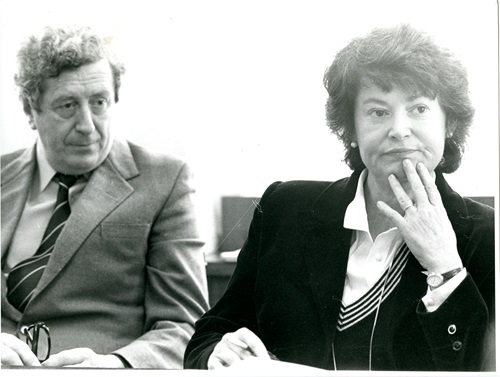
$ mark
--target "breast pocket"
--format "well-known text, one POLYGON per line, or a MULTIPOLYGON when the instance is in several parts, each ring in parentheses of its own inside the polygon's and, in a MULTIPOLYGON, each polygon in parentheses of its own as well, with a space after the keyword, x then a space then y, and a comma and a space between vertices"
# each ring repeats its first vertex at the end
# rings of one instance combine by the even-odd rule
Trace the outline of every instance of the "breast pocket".
POLYGON ((106 222, 101 224, 101 236, 104 238, 147 238, 150 230, 150 224, 140 224, 120 223, 116 223, 106 222))

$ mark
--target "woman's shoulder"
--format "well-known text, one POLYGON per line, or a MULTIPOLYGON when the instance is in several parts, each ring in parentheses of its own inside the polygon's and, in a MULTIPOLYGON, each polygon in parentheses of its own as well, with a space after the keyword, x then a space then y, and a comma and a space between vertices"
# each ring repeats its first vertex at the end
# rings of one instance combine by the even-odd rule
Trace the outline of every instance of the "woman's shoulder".
POLYGON ((317 181, 307 180, 277 181, 270 185, 262 196, 261 200, 261 204, 299 208, 302 207, 309 207, 327 192, 330 196, 344 192, 350 178, 344 178, 336 181, 317 181))
POLYGON ((494 208, 488 205, 482 203, 471 198, 465 197, 463 199, 467 209, 469 219, 472 220, 475 225, 478 226, 489 228, 493 231, 494 227, 494 208))

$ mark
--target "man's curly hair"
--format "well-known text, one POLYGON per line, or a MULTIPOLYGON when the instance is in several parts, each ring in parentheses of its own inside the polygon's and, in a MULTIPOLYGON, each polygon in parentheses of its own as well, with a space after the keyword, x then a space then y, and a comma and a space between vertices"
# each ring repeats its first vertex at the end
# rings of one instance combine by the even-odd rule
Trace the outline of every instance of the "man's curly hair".
POLYGON ((114 82, 114 90, 115 102, 118 102, 121 82, 121 76, 125 71, 124 66, 110 50, 107 41, 98 36, 93 30, 87 27, 57 28, 46 27, 40 37, 33 35, 27 39, 18 52, 18 72, 13 79, 20 89, 20 98, 23 104, 24 112, 31 117, 31 109, 40 112, 43 92, 43 83, 45 79, 59 76, 63 71, 75 69, 81 66, 97 62, 103 59, 108 59, 111 68, 114 82))
POLYGON ((323 79, 324 85, 329 95, 326 105, 326 117, 328 127, 343 143, 345 150, 344 160, 352 170, 364 167, 358 148, 351 148, 350 143, 355 140, 354 107, 355 100, 361 85, 376 85, 385 91, 390 91, 395 85, 411 93, 417 93, 433 98, 437 98, 446 116, 446 136, 443 159, 436 169, 445 173, 454 172, 460 165, 468 132, 472 123, 474 112, 469 96, 467 74, 462 64, 447 50, 437 45, 431 38, 407 25, 400 25, 395 27, 375 29, 365 37, 353 39, 347 46, 338 52, 332 64, 326 71, 323 79))

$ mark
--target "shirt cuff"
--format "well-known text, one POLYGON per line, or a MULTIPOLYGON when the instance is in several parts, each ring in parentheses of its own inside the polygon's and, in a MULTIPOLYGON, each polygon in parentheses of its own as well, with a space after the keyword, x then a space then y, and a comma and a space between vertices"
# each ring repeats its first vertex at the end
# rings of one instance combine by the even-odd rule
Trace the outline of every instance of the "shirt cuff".
POLYGON ((422 302, 423 302, 428 312, 433 312, 439 308, 442 303, 446 300, 467 276, 466 268, 464 267, 460 272, 445 283, 432 291, 428 286, 427 294, 422 298, 422 302))

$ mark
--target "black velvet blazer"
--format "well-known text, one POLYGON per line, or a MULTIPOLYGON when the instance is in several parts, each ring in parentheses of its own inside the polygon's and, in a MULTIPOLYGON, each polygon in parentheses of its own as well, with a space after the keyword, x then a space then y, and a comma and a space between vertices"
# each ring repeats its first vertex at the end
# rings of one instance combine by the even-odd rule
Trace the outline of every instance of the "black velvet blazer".
MULTIPOLYGON (((267 189, 255 211, 247 240, 239 255, 236 268, 225 293, 218 303, 197 322, 195 333, 188 345, 184 360, 185 368, 207 368, 207 361, 215 346, 224 334, 245 326, 257 334, 269 350, 281 360, 333 370, 332 344, 342 297, 352 232, 342 226, 347 205, 354 199, 360 172, 356 170, 351 177, 334 182, 293 181, 273 184, 267 189)), ((393 293, 400 308, 393 310, 387 327, 376 328, 374 336, 385 341, 385 352, 391 362, 387 365, 374 365, 372 369, 389 370, 452 370, 465 371, 482 369, 486 355, 494 356, 494 299, 495 277, 494 236, 494 213, 492 208, 460 196, 451 189, 442 175, 437 173, 436 183, 456 234, 458 250, 468 274, 466 278, 436 312, 428 313, 421 299, 426 293, 427 287, 422 268, 411 253, 398 285, 393 293), (455 325, 456 331, 449 331, 449 325, 455 325)))

